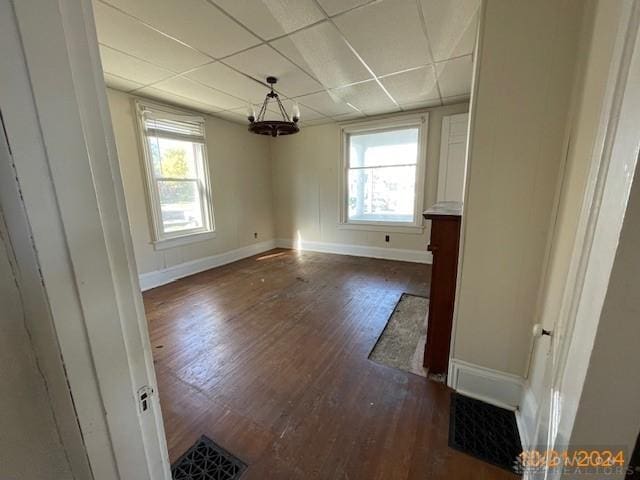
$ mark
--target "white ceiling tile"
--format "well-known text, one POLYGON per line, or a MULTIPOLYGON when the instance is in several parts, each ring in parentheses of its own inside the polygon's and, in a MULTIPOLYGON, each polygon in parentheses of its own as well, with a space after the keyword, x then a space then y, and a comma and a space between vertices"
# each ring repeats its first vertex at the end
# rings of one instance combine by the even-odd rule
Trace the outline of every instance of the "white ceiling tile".
POLYGON ((439 95, 436 83, 436 78, 433 66, 429 66, 387 76, 380 79, 381 82, 389 92, 394 99, 401 105, 420 102, 432 102, 435 100, 439 102, 439 95))
POLYGON ((334 20, 342 32, 377 76, 393 73, 431 63, 427 42, 422 26, 417 5, 415 0, 386 0, 365 6, 335 18, 334 20))
POLYGON ((276 89, 290 97, 298 96, 319 91, 323 89, 319 83, 268 45, 261 45, 228 58, 224 62, 257 79, 265 80, 267 76, 274 76, 278 78, 276 89))
POLYGON ((154 85, 156 89, 164 91, 201 103, 208 105, 217 110, 225 110, 242 107, 245 102, 241 100, 209 87, 205 86, 183 77, 178 77, 160 82, 154 85))
POLYGON ((339 122, 353 120, 366 117, 363 114, 353 111, 353 113, 349 113, 335 116, 331 117, 336 121, 339 122))
POLYGON ((140 19, 167 34, 191 46, 216 58, 222 57, 260 43, 259 39, 235 22, 213 5, 204 0, 106 0, 111 4, 140 19))
POLYGON ((143 87, 143 85, 133 81, 114 75, 105 72, 104 77, 106 85, 111 88, 127 92, 143 87))
POLYGON ((422 7, 433 55, 436 62, 472 53, 474 48, 480 4, 480 0, 421 0, 422 7))
POLYGON ((374 80, 336 89, 331 91, 331 95, 341 100, 342 102, 349 103, 365 114, 370 115, 387 112, 398 111, 398 107, 393 103, 378 84, 374 80))
MULTIPOLYGON (((314 121, 321 120, 327 120, 326 116, 314 110, 309 108, 301 104, 299 105, 301 117, 300 118, 302 122, 307 123, 314 121)), ((287 112, 291 115, 290 105, 286 105, 287 112)))
POLYGON ((337 95, 326 92, 319 92, 317 93, 296 98, 296 101, 303 105, 305 105, 327 116, 333 116, 351 113, 355 111, 341 100, 337 95))
POLYGON ((313 0, 212 0, 240 22, 262 38, 267 40, 293 31, 321 20, 324 16, 313 0))
POLYGON ((289 36, 272 42, 273 46, 288 58, 314 76, 327 88, 335 88, 372 78, 370 74, 357 57, 348 46, 334 25, 327 21, 295 33, 289 36))
POLYGON ((332 119, 327 117, 322 117, 320 118, 311 120, 303 121, 301 125, 303 128, 309 126, 313 126, 322 125, 335 122, 336 121, 332 119))
POLYGON ((409 103, 401 105, 403 111, 409 111, 419 109, 430 108, 435 107, 443 105, 441 101, 438 97, 437 99, 426 100, 422 101, 409 103))
POLYGON ((215 113, 221 111, 219 108, 199 102, 195 100, 171 93, 167 91, 161 90, 154 87, 146 87, 135 92, 136 94, 159 102, 204 113, 215 113))
POLYGON ((245 100, 249 103, 261 103, 264 99, 269 90, 268 88, 225 65, 219 62, 216 62, 199 68, 188 73, 185 76, 232 95, 245 100))
POLYGON ((118 51, 106 46, 100 45, 100 53, 104 72, 118 76, 141 84, 146 85, 168 78, 175 74, 170 71, 159 67, 145 61, 118 51))
POLYGON ((319 0, 319 2, 325 11, 329 16, 332 16, 351 9, 365 4, 375 0, 319 0))
POLYGON ((150 28, 146 27, 132 18, 100 2, 95 2, 94 9, 98 38, 101 43, 145 60, 159 66, 178 72, 183 71, 210 62, 210 58, 167 37, 150 28))
POLYGON ((450 97, 464 95, 468 95, 471 89, 472 75, 472 55, 466 56, 439 63, 436 66, 438 83, 442 97, 450 97))

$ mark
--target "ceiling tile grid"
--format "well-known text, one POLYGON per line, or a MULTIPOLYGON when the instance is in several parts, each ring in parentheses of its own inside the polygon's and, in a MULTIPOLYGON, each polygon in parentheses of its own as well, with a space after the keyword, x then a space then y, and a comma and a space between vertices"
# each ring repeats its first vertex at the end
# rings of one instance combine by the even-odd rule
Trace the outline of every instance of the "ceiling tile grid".
POLYGON ((293 102, 299 102, 303 126, 465 101, 470 94, 474 46, 480 0, 93 0, 105 80, 110 87, 207 112, 238 123, 246 123, 247 105, 261 105, 268 88, 264 79, 271 74, 279 79, 275 87, 288 110, 293 102))

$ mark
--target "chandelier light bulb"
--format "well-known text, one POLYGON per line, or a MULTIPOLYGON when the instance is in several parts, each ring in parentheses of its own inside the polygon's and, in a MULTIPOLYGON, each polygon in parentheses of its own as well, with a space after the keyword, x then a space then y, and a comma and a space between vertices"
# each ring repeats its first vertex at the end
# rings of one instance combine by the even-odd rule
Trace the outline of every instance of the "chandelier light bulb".
POLYGON ((256 115, 255 109, 253 105, 252 104, 248 104, 247 107, 247 116, 250 122, 251 122, 255 121, 256 115))
POLYGON ((298 104, 296 101, 293 105, 292 109, 292 113, 293 121, 295 122, 299 121, 301 117, 300 113, 300 109, 298 104))

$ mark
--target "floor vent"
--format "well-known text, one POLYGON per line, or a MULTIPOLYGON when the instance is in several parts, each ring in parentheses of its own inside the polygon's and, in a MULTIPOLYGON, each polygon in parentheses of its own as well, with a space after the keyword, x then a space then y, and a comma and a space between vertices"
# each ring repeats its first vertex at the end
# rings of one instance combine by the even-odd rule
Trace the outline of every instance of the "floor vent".
POLYGON ((514 412, 488 404, 484 402, 455 393, 451 397, 451 403, 449 437, 449 446, 484 461, 515 473, 520 473, 518 458, 522 449, 514 412))
POLYGON ((172 476, 174 480, 234 480, 239 479, 247 465, 235 457, 219 446, 206 436, 202 436, 199 440, 182 455, 172 466, 172 476))

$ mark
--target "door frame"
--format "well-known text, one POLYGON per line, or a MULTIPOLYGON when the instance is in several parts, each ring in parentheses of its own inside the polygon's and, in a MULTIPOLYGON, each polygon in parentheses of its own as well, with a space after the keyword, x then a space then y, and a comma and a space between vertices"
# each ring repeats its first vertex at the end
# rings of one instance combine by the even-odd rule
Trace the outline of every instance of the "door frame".
MULTIPOLYGON (((625 0, 619 19, 616 43, 611 62, 599 128, 592 155, 590 171, 579 220, 577 233, 556 329, 553 333, 551 382, 548 448, 569 443, 580 398, 568 400, 563 398, 568 390, 580 394, 587 372, 592 347, 596 337, 601 313, 607 291, 638 160, 640 113, 640 22, 640 0, 625 0)), ((556 478, 561 474, 557 469, 550 469, 547 478, 556 478)))
MULTIPOLYGON (((548 396, 542 405, 534 405, 526 400, 529 392, 525 391, 519 414, 519 420, 524 448, 561 449, 569 445, 582 390, 586 378, 592 348, 597 335, 600 316, 607 290, 638 159, 640 112, 640 53, 640 0, 624 0, 617 22, 617 29, 599 121, 598 129, 591 154, 589 170, 573 247, 558 316, 551 336, 548 396), (525 417, 534 421, 528 423, 525 417)), ((547 469, 542 475, 546 478, 557 478, 561 473, 559 469, 547 469)), ((534 475, 526 478, 539 478, 534 475)))
MULTIPOLYGON (((147 386, 157 391, 153 361, 129 228, 122 184, 100 60, 91 0, 59 0, 44 2, 36 0, 0 0, 3 48, 0 57, 0 105, 13 158, 11 200, 10 214, 22 212, 36 257, 21 266, 38 270, 57 340, 75 416, 72 420, 81 431, 83 447, 94 479, 113 479, 170 480, 171 475, 158 395, 151 395, 151 407, 143 412, 139 407, 138 390, 147 386)), ((20 234, 15 223, 9 232, 10 236, 20 234)))

